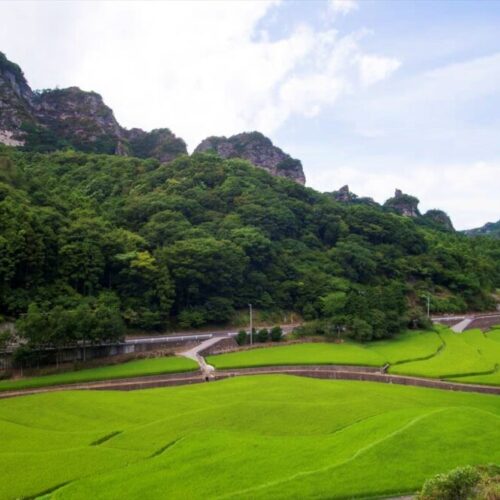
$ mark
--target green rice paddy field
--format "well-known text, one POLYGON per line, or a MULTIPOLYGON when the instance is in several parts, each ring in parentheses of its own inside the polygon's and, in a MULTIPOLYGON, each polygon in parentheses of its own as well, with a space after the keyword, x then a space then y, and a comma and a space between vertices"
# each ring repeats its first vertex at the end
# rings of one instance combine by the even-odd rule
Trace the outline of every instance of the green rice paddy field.
POLYGON ((389 373, 436 378, 444 378, 471 383, 500 385, 500 375, 498 368, 500 361, 500 330, 496 329, 484 333, 479 330, 472 330, 457 334, 446 328, 438 327, 437 331, 417 332, 408 332, 394 339, 363 344, 346 342, 340 344, 328 343, 309 343, 247 350, 207 357, 207 362, 219 369, 280 365, 339 364, 351 365, 382 366, 389 364, 389 373))
POLYGON ((58 385, 112 379, 182 372, 197 370, 198 366, 196 362, 190 359, 181 357, 170 356, 130 361, 120 364, 105 366, 36 377, 0 381, 0 391, 42 387, 54 385, 58 385))
POLYGON ((230 378, 214 383, 129 392, 99 391, 64 391, 0 400, 0 499, 42 497, 46 499, 175 499, 344 498, 399 494, 418 490, 426 478, 460 465, 500 462, 500 400, 497 396, 363 382, 319 380, 281 375, 230 378))

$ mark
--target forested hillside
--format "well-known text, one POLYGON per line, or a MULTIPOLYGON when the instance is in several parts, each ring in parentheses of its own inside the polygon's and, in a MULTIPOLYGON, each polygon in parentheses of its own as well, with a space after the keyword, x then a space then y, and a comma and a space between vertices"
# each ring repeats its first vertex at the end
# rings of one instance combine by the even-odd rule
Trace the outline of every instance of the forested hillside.
POLYGON ((235 310, 246 308, 248 303, 265 310, 295 310, 306 319, 327 318, 325 324, 359 338, 386 337, 422 319, 425 301, 422 295, 430 293, 432 310, 446 312, 487 309, 494 306, 490 293, 500 286, 500 249, 497 241, 471 239, 429 224, 425 220, 403 217, 383 207, 360 204, 345 204, 286 179, 274 177, 242 160, 224 160, 213 154, 182 156, 167 165, 151 160, 64 151, 50 154, 25 153, 0 145, 0 315, 22 319, 19 326, 39 344, 66 342, 79 335, 102 338, 122 335, 124 324, 131 328, 156 329, 179 326, 184 328, 229 321, 235 310))
POLYGON ((496 238, 500 238, 500 220, 496 222, 490 222, 481 227, 467 230, 463 231, 463 233, 469 236, 473 237, 482 236, 496 238))

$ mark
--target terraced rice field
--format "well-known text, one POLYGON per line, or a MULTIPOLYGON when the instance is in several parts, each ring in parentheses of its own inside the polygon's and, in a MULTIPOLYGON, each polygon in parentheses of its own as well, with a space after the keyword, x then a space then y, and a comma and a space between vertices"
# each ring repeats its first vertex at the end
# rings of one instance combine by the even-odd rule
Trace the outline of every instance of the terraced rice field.
POLYGON ((437 331, 421 332, 408 332, 394 339, 363 344, 348 342, 342 344, 326 343, 310 343, 249 350, 207 357, 207 361, 218 369, 281 365, 343 364, 348 365, 382 366, 390 364, 388 373, 433 378, 442 378, 471 383, 500 385, 500 374, 498 370, 500 362, 500 330, 495 329, 485 334, 479 330, 471 330, 457 335, 448 328, 438 327, 437 331))
POLYGON ((192 371, 198 369, 197 363, 192 360, 181 357, 170 356, 130 361, 125 363, 67 372, 58 374, 12 380, 6 380, 0 381, 0 391, 12 390, 28 388, 34 388, 57 385, 96 381, 102 380, 124 378, 171 373, 192 371))
POLYGON ((441 329, 439 334, 446 345, 435 356, 426 360, 406 363, 392 367, 389 372, 393 373, 413 375, 426 377, 459 379, 466 376, 469 382, 473 382, 468 378, 476 375, 481 376, 495 373, 496 366, 500 361, 500 344, 491 340, 488 335, 483 334, 480 330, 471 330, 457 335, 448 329, 441 329))
POLYGON ((352 342, 345 342, 340 344, 330 343, 309 343, 280 346, 269 348, 261 348, 207 357, 207 362, 219 369, 223 369, 277 365, 303 365, 324 364, 382 366, 388 363, 397 363, 411 359, 421 359, 434 355, 442 345, 440 338, 435 332, 408 332, 394 339, 363 344, 352 342))
POLYGON ((500 399, 496 396, 362 382, 320 380, 280 375, 233 378, 214 383, 130 392, 68 391, 28 396, 0 401, 0 471, 0 499, 29 498, 46 493, 45 499, 126 499, 298 498, 342 498, 356 496, 395 495, 417 490, 426 478, 461 465, 500 461, 500 399))

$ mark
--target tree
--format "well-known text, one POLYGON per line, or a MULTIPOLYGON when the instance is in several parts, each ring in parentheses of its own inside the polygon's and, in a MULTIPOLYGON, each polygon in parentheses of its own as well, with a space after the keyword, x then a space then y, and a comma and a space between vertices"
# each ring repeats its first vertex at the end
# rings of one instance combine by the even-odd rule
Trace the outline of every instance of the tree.
POLYGON ((247 343, 247 340, 248 336, 246 331, 244 330, 240 330, 236 336, 235 339, 238 345, 242 346, 243 345, 247 343))
POLYGON ((279 326, 274 326, 270 331, 270 339, 274 342, 279 342, 281 339, 283 335, 283 332, 281 327, 279 326))
POLYGON ((267 328, 262 328, 264 329, 260 329, 257 334, 257 338, 258 342, 264 343, 265 342, 269 339, 269 332, 267 328))

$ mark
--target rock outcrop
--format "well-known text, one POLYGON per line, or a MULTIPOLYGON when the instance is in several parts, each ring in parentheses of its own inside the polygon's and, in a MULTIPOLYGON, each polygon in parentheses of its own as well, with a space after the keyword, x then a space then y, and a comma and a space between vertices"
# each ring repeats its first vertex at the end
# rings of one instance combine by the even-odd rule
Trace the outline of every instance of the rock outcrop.
POLYGON ((103 101, 102 97, 94 92, 86 92, 76 87, 48 90, 37 94, 34 100, 36 116, 42 125, 46 127, 60 140, 65 142, 72 147, 80 151, 114 154, 127 151, 124 146, 125 138, 124 132, 118 123, 112 111, 103 101))
POLYGON ((394 197, 389 199, 384 203, 384 207, 388 208, 394 211, 400 215, 407 217, 419 217, 420 213, 418 209, 419 200, 415 197, 407 194, 402 193, 402 191, 396 188, 394 197))
POLYGON ((119 125, 112 110, 106 105, 99 94, 74 87, 33 92, 29 86, 20 67, 10 61, 0 51, 0 143, 18 147, 23 146, 26 150, 48 151, 70 147, 77 150, 88 152, 137 156, 143 158, 155 158, 162 162, 168 162, 182 154, 187 154, 186 143, 167 129, 159 129, 148 132, 138 129, 127 130, 119 125))
POLYGON ((195 149, 194 153, 205 152, 213 152, 224 158, 239 158, 246 159, 254 165, 263 169, 276 176, 289 178, 301 184, 305 184, 305 178, 302 166, 300 160, 294 159, 279 148, 273 145, 270 139, 258 132, 236 134, 228 138, 224 137, 210 137, 202 141, 195 149))
POLYGON ((329 193, 325 193, 332 197, 335 200, 342 203, 363 205, 374 206, 380 207, 381 206, 370 197, 361 197, 357 195, 350 190, 348 185, 343 185, 339 190, 329 193))
MULTIPOLYGON (((128 130, 120 126, 113 113, 98 93, 84 91, 77 87, 44 90, 39 92, 32 91, 20 67, 10 61, 0 51, 0 143, 35 151, 46 152, 59 149, 72 148, 80 151, 157 159, 164 164, 188 152, 183 139, 177 137, 167 128, 157 129, 147 132, 137 128, 128 130)), ((301 184, 306 184, 301 162, 274 146, 270 139, 258 132, 240 134, 230 137, 208 137, 196 148, 195 152, 213 151, 224 158, 243 158, 273 175, 289 178, 301 184)))
POLYGON ((20 67, 6 58, 4 54, 0 52, 0 142, 12 146, 20 146, 24 144, 21 128, 24 123, 33 123, 35 120, 33 116, 33 93, 28 84, 20 67))

